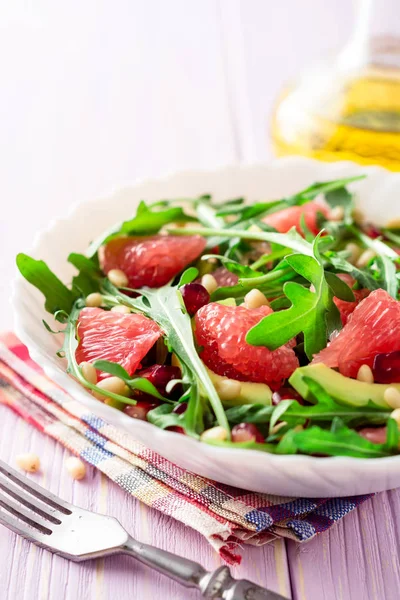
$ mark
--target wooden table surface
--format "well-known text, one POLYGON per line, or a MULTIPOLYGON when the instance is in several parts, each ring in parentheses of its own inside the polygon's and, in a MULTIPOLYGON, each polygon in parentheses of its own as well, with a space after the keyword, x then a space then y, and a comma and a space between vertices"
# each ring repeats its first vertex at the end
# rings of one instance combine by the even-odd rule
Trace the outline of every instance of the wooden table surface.
MULTIPOLYGON (((268 122, 273 102, 283 82, 313 58, 345 41, 352 24, 348 0, 318 3, 313 0, 167 0, 92 0, 64 2, 57 0, 0 2, 0 75, 2 79, 0 155, 3 217, 0 221, 0 328, 11 329, 12 319, 8 298, 16 252, 28 249, 36 232, 54 216, 65 213, 72 203, 105 194, 140 177, 155 176, 172 170, 196 167, 207 168, 233 162, 263 160, 269 157, 268 122)), ((400 495, 396 491, 377 495, 325 534, 304 545, 280 541, 262 548, 243 547, 243 561, 233 574, 259 582, 294 600, 398 600, 400 585, 399 559, 400 495)), ((33 547, 7 530, 0 529, 0 600, 86 600, 143 599, 188 600, 197 596, 125 557, 78 566, 33 547)), ((29 450, 39 453, 44 468, 34 479, 54 492, 79 505, 116 516, 137 538, 201 562, 206 568, 215 569, 221 562, 202 536, 134 500, 91 468, 85 482, 72 482, 63 471, 64 448, 34 430, 4 407, 0 407, 0 458, 13 464, 17 453, 29 450)))

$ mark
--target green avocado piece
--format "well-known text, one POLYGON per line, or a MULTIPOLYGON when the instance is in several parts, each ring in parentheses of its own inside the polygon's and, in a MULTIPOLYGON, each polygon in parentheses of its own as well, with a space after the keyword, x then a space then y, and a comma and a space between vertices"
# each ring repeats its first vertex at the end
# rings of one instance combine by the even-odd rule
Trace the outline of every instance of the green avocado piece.
POLYGON ((357 406, 364 406, 370 401, 375 404, 382 407, 390 407, 384 399, 384 392, 389 387, 395 387, 400 393, 400 384, 391 384, 367 383, 349 378, 330 368, 319 362, 318 364, 301 367, 296 369, 288 381, 293 387, 304 399, 314 401, 304 377, 308 377, 321 385, 332 398, 342 403, 357 406))
POLYGON ((227 299, 217 301, 215 302, 222 305, 229 306, 236 306, 236 299, 234 298, 225 298, 227 299))
MULTIPOLYGON (((234 399, 227 401, 222 401, 224 406, 228 407, 247 404, 256 404, 271 405, 272 399, 272 392, 269 386, 261 383, 247 382, 241 382, 241 390, 239 395, 234 399)), ((218 375, 206 367, 209 376, 212 382, 218 391, 218 385, 225 380, 230 379, 226 377, 218 375)))

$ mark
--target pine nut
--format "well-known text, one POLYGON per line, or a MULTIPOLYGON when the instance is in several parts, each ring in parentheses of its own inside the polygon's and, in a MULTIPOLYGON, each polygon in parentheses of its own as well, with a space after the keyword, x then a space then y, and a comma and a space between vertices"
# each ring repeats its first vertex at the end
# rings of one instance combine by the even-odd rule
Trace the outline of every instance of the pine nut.
POLYGON ((254 288, 247 293, 244 298, 244 304, 246 308, 250 309, 254 309, 258 308, 262 306, 269 306, 269 302, 263 293, 259 289, 254 288))
POLYGON ((221 401, 227 401, 234 400, 240 395, 241 391, 241 382, 231 379, 223 379, 216 384, 216 388, 217 392, 220 397, 221 401))
POLYGON ((78 365, 81 369, 83 377, 90 383, 94 385, 97 383, 97 373, 95 368, 92 363, 88 362, 82 362, 78 365))
POLYGON ((349 257, 347 259, 351 264, 355 264, 360 257, 362 253, 362 249, 356 244, 352 242, 351 242, 346 245, 345 250, 349 253, 349 257))
POLYGON ((220 426, 216 426, 204 431, 199 438, 203 441, 214 440, 224 441, 223 440, 227 439, 227 433, 226 429, 220 426))
POLYGON ((86 474, 86 466, 80 458, 72 456, 65 460, 65 465, 66 469, 71 476, 75 480, 80 480, 84 478, 86 474))
POLYGON ((120 378, 113 376, 105 378, 97 384, 97 387, 106 391, 116 394, 124 396, 128 396, 129 392, 129 388, 120 378))
POLYGON ((270 434, 272 435, 276 434, 280 429, 287 425, 287 422, 283 421, 278 423, 271 428, 270 434))
POLYGON ((358 224, 364 223, 365 219, 363 212, 358 208, 355 208, 352 213, 353 220, 358 224))
POLYGON ((201 283, 206 290, 207 290, 210 295, 217 290, 218 286, 217 280, 215 278, 212 274, 205 274, 201 279, 201 283))
POLYGON ((126 275, 122 270, 118 269, 112 269, 108 272, 107 276, 110 282, 115 286, 119 288, 122 287, 127 287, 128 285, 128 279, 126 275))
POLYGON ((99 293, 91 293, 86 297, 85 302, 86 306, 89 307, 100 307, 102 303, 103 299, 101 294, 99 293))
POLYGON ((364 364, 359 368, 357 375, 357 380, 367 383, 374 383, 374 377, 371 369, 368 365, 364 364))
POLYGON ((258 226, 254 224, 252 224, 248 229, 247 231, 254 233, 258 233, 262 232, 262 229, 258 226))
POLYGON ((16 456, 16 464, 22 469, 27 472, 32 473, 37 472, 40 468, 40 461, 39 457, 35 454, 31 453, 24 453, 16 456))
POLYGON ((390 418, 394 419, 397 423, 400 429, 400 408, 397 408, 390 414, 390 418))
POLYGON ((393 387, 389 387, 385 390, 384 395, 384 399, 388 405, 390 407, 394 409, 399 409, 400 407, 400 391, 393 387))
POLYGON ((111 312, 115 312, 125 314, 130 314, 131 312, 130 308, 124 305, 117 305, 111 308, 111 312))
POLYGON ((343 206, 337 206, 330 210, 329 216, 330 220, 335 221, 342 221, 344 217, 344 210, 343 206))
POLYGON ((373 259, 376 255, 376 253, 371 249, 367 249, 361 254, 356 263, 357 268, 363 268, 367 266, 371 259, 373 259))

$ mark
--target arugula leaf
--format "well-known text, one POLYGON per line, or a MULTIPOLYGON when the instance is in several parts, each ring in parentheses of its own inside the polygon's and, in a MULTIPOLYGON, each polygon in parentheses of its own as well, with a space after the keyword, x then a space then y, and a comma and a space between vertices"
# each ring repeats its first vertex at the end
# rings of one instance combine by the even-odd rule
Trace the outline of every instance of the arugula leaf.
POLYGON ((339 455, 366 458, 376 458, 392 455, 392 448, 386 444, 378 444, 371 442, 346 426, 338 417, 335 417, 330 431, 317 426, 313 426, 307 429, 301 431, 297 431, 292 434, 293 443, 298 450, 305 454, 311 454, 335 456, 339 455))
POLYGON ((313 257, 313 246, 308 242, 298 233, 294 227, 286 233, 279 233, 271 231, 262 231, 258 232, 249 230, 243 230, 231 228, 226 230, 222 229, 188 227, 186 228, 169 228, 168 232, 175 235, 202 235, 203 237, 218 236, 229 238, 234 238, 238 237, 242 239, 276 243, 281 246, 289 248, 294 251, 303 253, 313 257))
POLYGON ((328 204, 331 208, 342 207, 344 211, 344 216, 343 220, 345 224, 351 224, 353 221, 352 215, 354 208, 353 195, 348 191, 346 187, 341 187, 330 191, 325 194, 325 199, 328 204))
POLYGON ((291 206, 304 204, 314 199, 320 194, 326 194, 334 192, 336 190, 342 190, 350 183, 364 178, 366 176, 357 176, 359 177, 346 178, 325 182, 315 183, 296 194, 283 199, 267 202, 261 202, 243 206, 234 206, 222 207, 217 214, 222 216, 231 215, 238 215, 239 218, 237 222, 251 219, 255 217, 265 216, 291 206))
POLYGON ((396 268, 393 261, 396 261, 400 258, 396 251, 380 239, 373 239, 366 235, 354 226, 350 226, 349 229, 365 246, 373 250, 377 255, 377 259, 375 261, 380 271, 380 277, 379 282, 381 287, 387 291, 393 298, 397 299, 398 283, 396 275, 396 268))
POLYGON ((189 267, 191 268, 186 269, 182 275, 181 276, 177 287, 179 288, 186 284, 190 283, 195 280, 199 273, 198 269, 194 267, 189 267))
POLYGON ((165 429, 169 427, 181 427, 187 430, 185 419, 186 411, 180 414, 172 412, 174 407, 169 404, 163 404, 151 410, 147 414, 147 419, 149 422, 162 429, 165 429))
POLYGON ((341 404, 335 400, 315 381, 306 377, 307 384, 315 399, 315 404, 309 405, 302 405, 294 400, 286 400, 279 403, 276 407, 257 404, 251 404, 232 407, 226 411, 227 418, 231 425, 243 422, 252 423, 260 425, 270 423, 270 429, 279 420, 284 420, 292 427, 299 425, 303 425, 308 422, 315 423, 330 423, 337 416, 349 426, 356 427, 368 425, 379 425, 386 424, 390 419, 391 409, 380 408, 370 402, 363 406, 357 406, 341 404))
POLYGON ((45 262, 41 260, 37 260, 25 254, 21 253, 16 256, 17 267, 24 278, 38 289, 45 296, 45 307, 48 312, 53 314, 60 311, 70 312, 77 297, 76 293, 68 289, 49 268, 45 262))
POLYGON ((387 422, 387 429, 386 446, 389 452, 393 453, 397 453, 399 449, 400 434, 398 424, 393 418, 389 418, 387 422))
POLYGON ((330 251, 322 255, 337 271, 350 274, 362 287, 372 290, 378 289, 380 285, 367 271, 359 269, 335 252, 330 251))
POLYGON ((313 249, 315 256, 311 257, 303 254, 293 254, 286 257, 288 264, 299 274, 309 281, 315 287, 315 292, 293 281, 285 283, 283 290, 284 294, 291 301, 292 306, 288 309, 273 313, 264 318, 247 333, 246 340, 249 344, 257 346, 266 346, 271 350, 279 348, 301 332, 304 334, 304 342, 305 352, 311 361, 312 356, 325 347, 328 333, 333 328, 341 328, 337 315, 338 311, 332 300, 333 293, 326 281, 323 267, 319 261, 318 246, 318 236, 314 242, 313 249), (329 323, 325 322, 329 316, 329 323))
POLYGON ((241 277, 248 278, 252 278, 262 276, 264 273, 257 271, 250 267, 231 258, 222 255, 212 254, 202 255, 202 260, 207 260, 211 258, 217 259, 231 272, 241 277))
POLYGON ((96 360, 93 364, 96 369, 110 374, 117 377, 125 382, 126 385, 133 390, 136 390, 144 392, 164 402, 173 403, 173 401, 162 396, 157 389, 148 379, 141 377, 132 378, 122 366, 117 363, 105 360, 96 360))
POLYGON ((76 253, 71 253, 67 260, 80 272, 72 278, 72 290, 76 297, 86 296, 91 293, 99 291, 101 280, 104 276, 102 272, 94 260, 88 258, 84 255, 76 253))
POLYGON ((335 297, 345 301, 351 302, 355 301, 355 297, 352 290, 345 282, 332 272, 325 271, 325 278, 335 297))
POLYGON ((159 230, 167 224, 180 222, 197 221, 194 217, 187 215, 181 207, 176 207, 160 208, 159 203, 149 207, 144 201, 141 201, 137 209, 136 215, 131 219, 115 225, 102 234, 91 243, 87 251, 88 258, 93 257, 101 246, 120 234, 129 236, 138 235, 151 235, 159 232, 159 230))
POLYGON ((177 286, 167 285, 157 289, 143 288, 135 291, 142 295, 137 298, 132 298, 124 294, 116 288, 108 280, 104 282, 104 290, 115 300, 138 310, 156 322, 161 328, 170 351, 174 352, 181 362, 184 380, 189 381, 188 398, 188 407, 184 414, 186 431, 191 435, 197 437, 202 428, 202 417, 204 410, 202 404, 201 396, 205 394, 209 401, 216 417, 218 424, 226 429, 228 436, 230 430, 221 401, 196 350, 190 317, 184 307, 182 297, 177 286))

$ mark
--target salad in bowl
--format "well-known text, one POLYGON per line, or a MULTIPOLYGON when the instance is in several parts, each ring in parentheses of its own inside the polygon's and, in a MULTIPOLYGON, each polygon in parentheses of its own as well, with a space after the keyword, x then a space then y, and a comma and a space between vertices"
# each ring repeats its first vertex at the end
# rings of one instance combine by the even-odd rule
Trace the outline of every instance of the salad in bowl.
MULTIPOLYGON (((68 285, 41 260, 19 253, 16 263, 22 276, 43 293, 46 309, 60 325, 64 343, 58 354, 65 359, 68 373, 98 400, 129 416, 212 445, 264 451, 273 454, 302 454, 316 456, 384 457, 399 453, 400 395, 400 333, 399 272, 400 232, 394 227, 380 227, 366 220, 355 206, 353 190, 362 175, 314 183, 294 194, 271 201, 248 201, 243 197, 215 201, 211 195, 140 203, 131 218, 113 225, 90 243, 85 253, 71 253, 66 259, 77 271, 68 285)), ((49 336, 57 333, 43 320, 49 336)))

